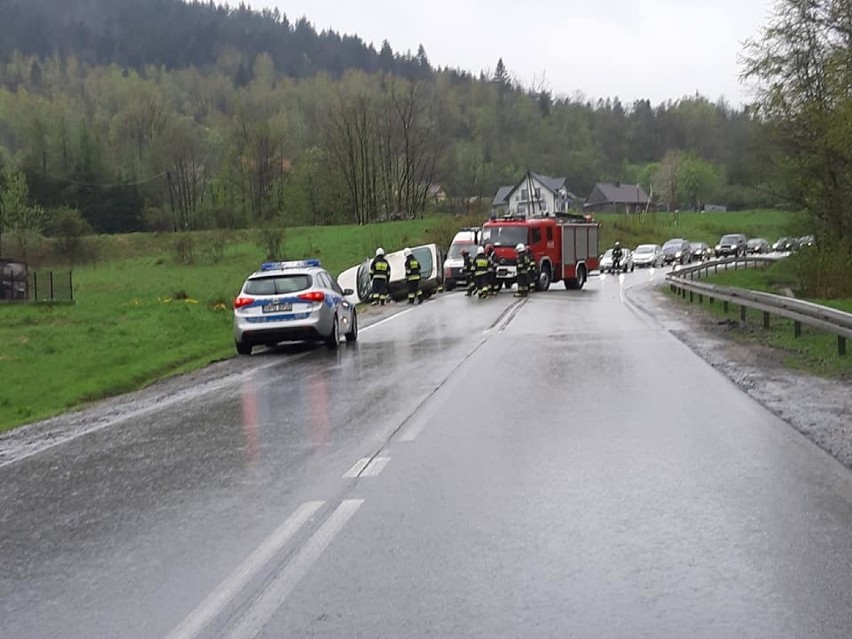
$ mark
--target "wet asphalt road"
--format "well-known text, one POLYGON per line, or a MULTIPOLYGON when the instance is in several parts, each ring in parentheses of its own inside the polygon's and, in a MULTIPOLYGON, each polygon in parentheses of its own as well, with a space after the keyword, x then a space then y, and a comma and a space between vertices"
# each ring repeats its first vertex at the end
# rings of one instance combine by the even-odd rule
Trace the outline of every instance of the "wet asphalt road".
POLYGON ((451 293, 363 331, 359 344, 336 352, 299 347, 255 357, 256 369, 216 388, 0 468, 0 637, 848 637, 852 632, 852 474, 753 401, 676 340, 643 306, 642 288, 649 274, 636 272, 623 281, 593 279, 583 292, 565 292, 560 285, 523 303, 506 294, 482 303, 451 293))

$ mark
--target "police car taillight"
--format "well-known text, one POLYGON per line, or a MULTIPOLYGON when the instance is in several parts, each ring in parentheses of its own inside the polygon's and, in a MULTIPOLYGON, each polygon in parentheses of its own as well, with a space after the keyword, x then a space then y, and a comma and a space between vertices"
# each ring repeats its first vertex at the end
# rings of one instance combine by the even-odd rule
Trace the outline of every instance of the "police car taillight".
POLYGON ((238 309, 243 308, 250 305, 255 301, 254 298, 244 296, 240 296, 235 299, 233 303, 234 309, 238 309))
POLYGON ((325 298, 325 294, 320 291, 312 291, 307 293, 301 294, 298 297, 300 300, 312 302, 324 302, 325 298))

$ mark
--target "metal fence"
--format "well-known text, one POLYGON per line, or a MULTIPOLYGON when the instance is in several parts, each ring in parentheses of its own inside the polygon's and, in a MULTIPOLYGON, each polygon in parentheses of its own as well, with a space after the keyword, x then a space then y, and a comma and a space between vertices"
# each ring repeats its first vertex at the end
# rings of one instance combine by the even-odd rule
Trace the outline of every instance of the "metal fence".
POLYGON ((0 302, 54 302, 69 303, 74 302, 73 279, 72 271, 59 271, 47 269, 31 270, 25 263, 2 260, 0 264, 0 302))
POLYGON ((73 275, 71 271, 38 270, 29 272, 29 286, 30 300, 37 302, 74 302, 73 283, 73 275))
POLYGON ((766 266, 776 258, 757 257, 731 258, 709 262, 698 266, 686 267, 666 275, 673 291, 685 298, 702 303, 706 300, 712 305, 716 300, 723 302, 724 309, 727 313, 731 303, 740 306, 740 320, 745 321, 747 308, 763 311, 763 327, 769 329, 771 315, 783 317, 793 321, 794 336, 800 337, 802 325, 808 325, 837 335, 837 350, 840 357, 847 354, 846 338, 852 338, 852 314, 821 305, 793 298, 761 292, 694 281, 709 274, 711 269, 715 272, 725 269, 747 268, 749 264, 753 266, 766 266))

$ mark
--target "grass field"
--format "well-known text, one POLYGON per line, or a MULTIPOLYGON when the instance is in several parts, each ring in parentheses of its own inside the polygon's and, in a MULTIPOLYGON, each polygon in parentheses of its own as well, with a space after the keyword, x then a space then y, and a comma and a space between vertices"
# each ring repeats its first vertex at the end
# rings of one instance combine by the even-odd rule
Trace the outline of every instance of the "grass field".
MULTIPOLYGON (((840 357, 837 353, 837 336, 803 325, 801 338, 794 337, 793 321, 772 316, 769 330, 763 330, 763 313, 758 311, 748 310, 746 323, 739 332, 735 333, 736 339, 760 343, 779 350, 784 353, 785 364, 793 368, 832 377, 852 379, 852 356, 840 357)), ((771 267, 721 272, 703 281, 721 285, 781 294, 795 285, 791 260, 782 260, 771 267)), ((702 308, 720 319, 727 317, 733 320, 739 320, 739 308, 731 304, 729 313, 725 315, 722 304, 706 305, 702 308)), ((809 300, 852 313, 852 299, 826 300, 809 300)))
MULTIPOLYGON (((177 259, 175 235, 140 234, 96 237, 98 262, 73 268, 76 305, 0 305, 0 367, 4 373, 0 387, 0 431, 66 411, 87 402, 139 388, 165 376, 187 371, 233 355, 231 301, 243 280, 262 260, 262 253, 253 240, 253 231, 232 232, 220 258, 209 249, 218 234, 201 232, 191 235, 196 263, 182 266, 177 259)), ((435 217, 367 226, 287 228, 282 257, 287 260, 318 256, 333 274, 370 256, 379 244, 389 251, 425 242, 448 244, 457 228, 478 222, 470 218, 435 217)), ((677 220, 671 215, 662 213, 628 219, 620 215, 601 215, 603 247, 618 239, 627 246, 643 242, 661 243, 676 235, 714 243, 723 232, 736 231, 773 237, 792 232, 805 221, 799 215, 769 211, 742 213, 680 214, 677 220)))
MULTIPOLYGON (((76 305, 0 305, 0 367, 4 372, 0 386, 0 431, 56 414, 93 400, 139 388, 162 377, 191 370, 233 355, 231 302, 247 274, 256 269, 262 258, 261 251, 241 233, 227 246, 220 262, 201 261, 191 266, 178 265, 174 248, 175 237, 139 234, 98 238, 104 262, 73 268, 76 305)), ((292 228, 287 233, 283 256, 288 259, 319 257, 334 274, 372 254, 379 244, 391 250, 426 241, 443 222, 428 219, 361 227, 292 228)), ((193 238, 199 250, 209 238, 201 232, 193 238)))

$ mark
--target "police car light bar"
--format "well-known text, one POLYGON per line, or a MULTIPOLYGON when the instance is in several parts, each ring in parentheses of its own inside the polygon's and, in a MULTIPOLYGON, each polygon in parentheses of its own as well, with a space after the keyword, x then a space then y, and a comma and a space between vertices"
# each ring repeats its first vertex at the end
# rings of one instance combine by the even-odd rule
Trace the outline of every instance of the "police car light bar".
POLYGON ((312 267, 321 267, 321 263, 319 259, 309 259, 307 260, 275 262, 266 262, 261 265, 261 271, 285 270, 290 269, 312 267))

